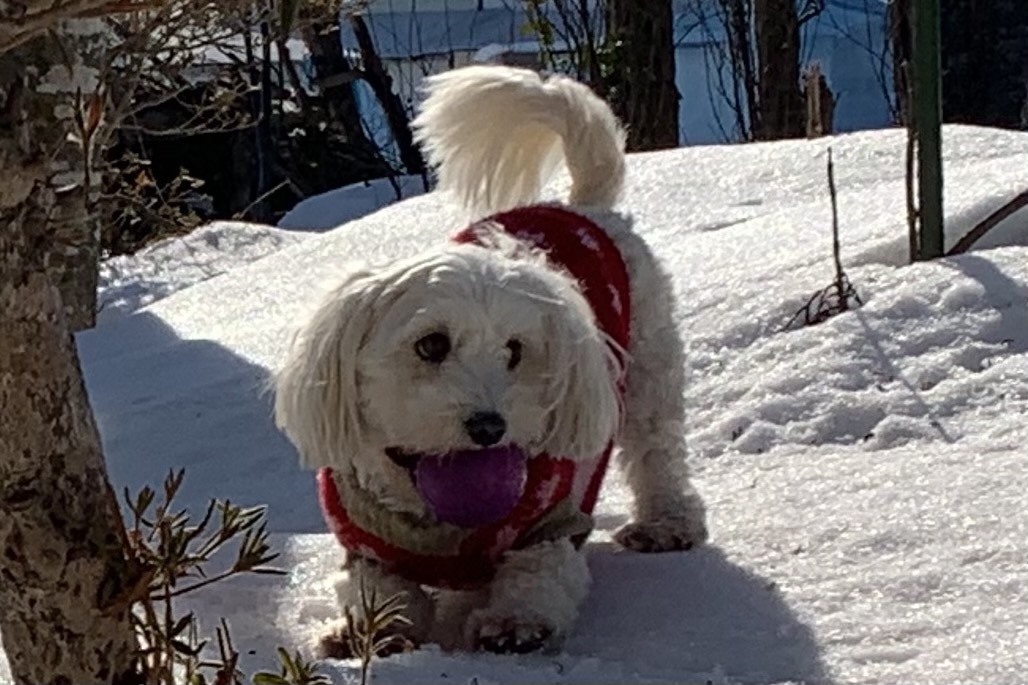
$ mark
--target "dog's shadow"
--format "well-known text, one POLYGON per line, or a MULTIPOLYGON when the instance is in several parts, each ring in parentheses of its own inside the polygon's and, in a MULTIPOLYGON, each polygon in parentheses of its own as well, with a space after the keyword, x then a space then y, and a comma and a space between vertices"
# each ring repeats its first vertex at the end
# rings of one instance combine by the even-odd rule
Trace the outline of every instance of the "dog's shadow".
POLYGON ((706 676, 709 680, 753 683, 789 681, 824 683, 830 681, 813 631, 787 605, 773 583, 730 562, 722 551, 712 546, 685 553, 646 555, 627 552, 612 543, 597 543, 587 547, 595 584, 581 614, 579 626, 567 644, 567 653, 615 662, 645 677, 706 676))

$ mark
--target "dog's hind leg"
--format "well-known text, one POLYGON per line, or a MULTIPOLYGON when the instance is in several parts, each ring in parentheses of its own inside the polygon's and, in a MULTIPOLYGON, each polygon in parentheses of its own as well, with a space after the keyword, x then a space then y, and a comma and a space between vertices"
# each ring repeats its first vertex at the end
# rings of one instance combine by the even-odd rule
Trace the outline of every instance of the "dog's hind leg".
POLYGON ((633 271, 633 326, 630 364, 627 374, 625 420, 620 441, 621 451, 618 460, 634 499, 634 520, 616 533, 616 540, 626 548, 642 552, 661 552, 687 549, 705 542, 707 537, 705 504, 690 482, 686 456, 684 413, 684 392, 685 377, 683 344, 673 320, 673 291, 670 279, 655 262, 641 258, 633 271))

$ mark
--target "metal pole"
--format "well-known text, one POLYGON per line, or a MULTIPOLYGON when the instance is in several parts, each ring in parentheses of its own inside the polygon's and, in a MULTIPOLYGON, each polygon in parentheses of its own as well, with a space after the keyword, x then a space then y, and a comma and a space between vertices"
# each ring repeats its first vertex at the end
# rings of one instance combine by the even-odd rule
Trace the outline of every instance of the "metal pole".
POLYGON ((944 253, 943 176, 941 142, 942 104, 941 99, 941 33, 939 9, 939 0, 915 0, 913 9, 914 19, 914 98, 913 109, 916 125, 918 144, 919 215, 920 219, 920 259, 932 259, 942 257, 944 253))

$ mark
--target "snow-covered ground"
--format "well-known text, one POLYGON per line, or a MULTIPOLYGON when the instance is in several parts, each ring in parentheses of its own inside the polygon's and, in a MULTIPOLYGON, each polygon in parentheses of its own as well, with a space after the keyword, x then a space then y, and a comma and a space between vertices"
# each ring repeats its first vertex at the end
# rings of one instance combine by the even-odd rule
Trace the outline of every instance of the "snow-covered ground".
POLYGON ((308 198, 299 203, 279 220, 278 227, 284 229, 310 231, 324 231, 333 229, 343 224, 365 216, 393 203, 425 193, 425 180, 419 175, 407 175, 393 178, 384 178, 351 185, 308 198))
MULTIPOLYGON (((686 554, 641 556, 613 547, 609 534, 627 519, 628 493, 613 471, 598 510, 599 531, 588 549, 595 583, 576 631, 560 656, 445 655, 429 648, 376 663, 377 683, 676 683, 689 682, 1024 683, 1028 651, 1028 420, 1028 212, 1017 213, 967 256, 907 267, 901 131, 857 134, 825 140, 686 149, 631 157, 626 207, 671 270, 679 290, 678 315, 688 346, 689 441, 697 484, 709 503, 712 545, 686 554), (830 211, 824 171, 827 146, 834 147, 844 259, 865 306, 816 327, 781 331, 798 307, 831 280, 830 211)), ((198 606, 209 621, 226 614, 248 667, 271 665, 276 644, 302 645, 336 614, 326 576, 340 559, 314 504, 311 476, 297 469, 291 446, 274 430, 264 381, 283 353, 290 332, 348 261, 389 259, 409 254, 425 241, 440 239, 458 223, 444 196, 432 194, 409 200, 188 287, 129 316, 111 320, 79 338, 87 380, 117 488, 157 482, 170 467, 187 467, 184 501, 197 509, 211 496, 266 504, 289 577, 244 579, 202 596, 198 606)), ((1028 184, 1028 135, 949 126, 946 130, 946 205, 951 243, 980 217, 1028 184)), ((352 664, 329 664, 340 683, 353 674, 352 664)))
POLYGON ((101 324, 126 315, 182 289, 273 253, 285 246, 297 243, 310 234, 295 230, 282 230, 257 224, 233 221, 218 221, 204 226, 184 236, 165 239, 148 246, 134 254, 110 258, 101 264, 99 277, 98 320, 101 324))

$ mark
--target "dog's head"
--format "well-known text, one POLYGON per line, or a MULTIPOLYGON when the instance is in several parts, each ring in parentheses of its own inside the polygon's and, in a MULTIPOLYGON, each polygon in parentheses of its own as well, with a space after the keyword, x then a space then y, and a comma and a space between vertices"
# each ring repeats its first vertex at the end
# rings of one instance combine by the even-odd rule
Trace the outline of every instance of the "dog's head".
POLYGON ((546 266, 542 257, 513 249, 499 249, 468 245, 451 245, 384 268, 354 273, 327 297, 299 335, 276 379, 276 421, 298 448, 305 466, 353 467, 361 480, 387 490, 407 480, 397 462, 406 457, 513 444, 532 454, 547 453, 574 459, 594 458, 610 440, 618 426, 617 363, 585 299, 571 278, 546 266))

